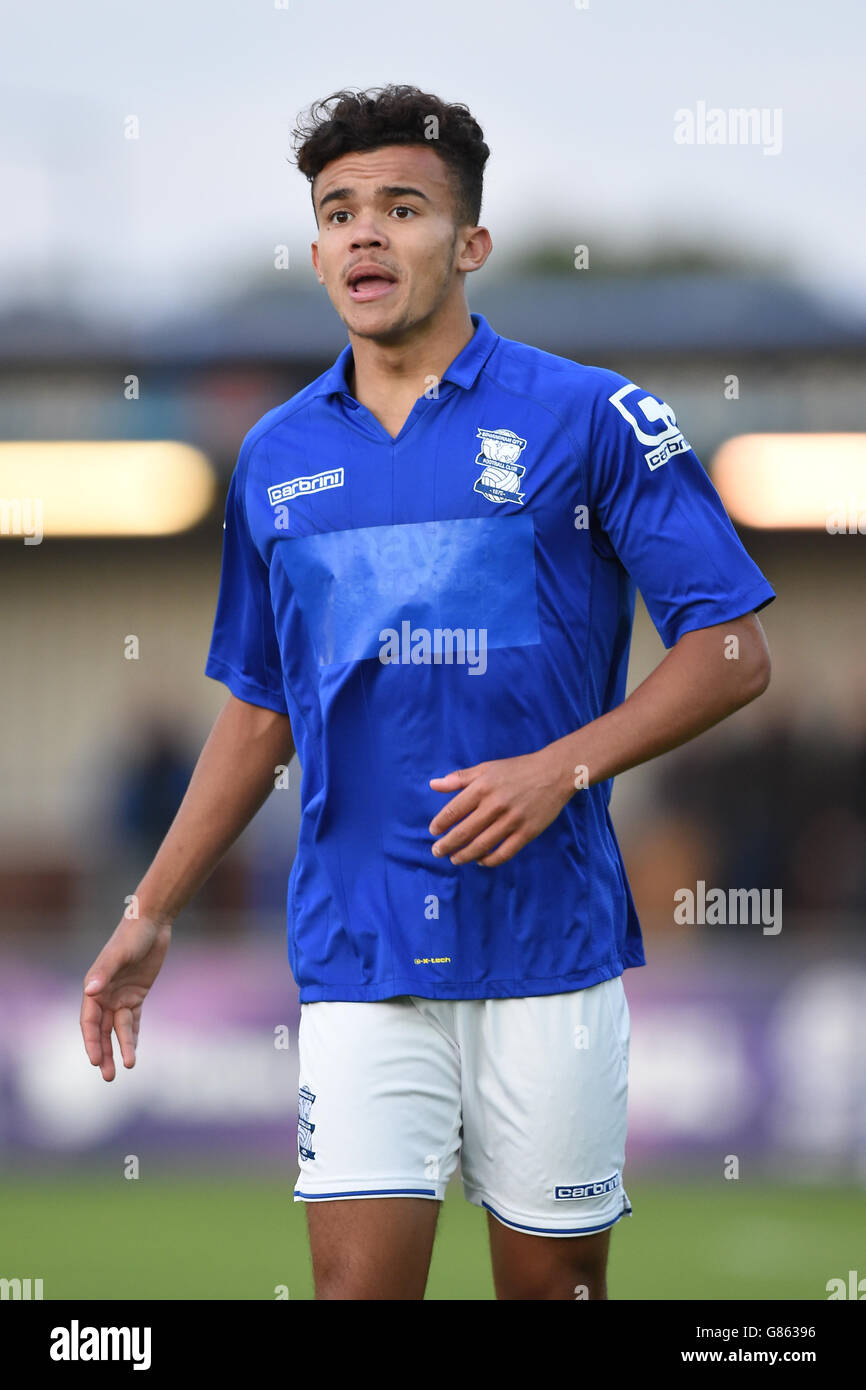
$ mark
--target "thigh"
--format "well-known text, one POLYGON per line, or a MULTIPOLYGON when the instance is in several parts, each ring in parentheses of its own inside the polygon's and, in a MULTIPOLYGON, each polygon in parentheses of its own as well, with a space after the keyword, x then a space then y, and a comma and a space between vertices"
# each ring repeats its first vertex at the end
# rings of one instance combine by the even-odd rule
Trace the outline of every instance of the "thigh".
MULTIPOLYGON (((621 977, 579 991, 517 999, 477 1001, 481 1008, 462 1022, 464 1136, 462 1166, 465 1195, 516 1233, 553 1252, 555 1240, 574 1245, 575 1255, 560 1258, 597 1267, 599 1251, 606 1250, 606 1239, 593 1240, 632 1209, 622 1183, 625 1156, 629 1018, 621 977), (585 1242, 579 1252, 571 1236, 585 1242)), ((501 1237, 496 1249, 519 1252, 525 1242, 501 1237)))
POLYGON ((441 1202, 410 1197, 307 1202, 307 1216, 316 1300, 423 1300, 441 1202))
POLYGON ((602 1300, 607 1298, 606 1272, 611 1232, 610 1227, 594 1234, 567 1238, 527 1234, 508 1226, 488 1212, 488 1231, 495 1291, 498 1300, 602 1300))
POLYGON ((459 1059, 455 1043, 422 1014, 407 995, 376 1002, 328 1001, 302 1005, 299 1037, 298 1177, 293 1198, 306 1203, 317 1298, 422 1297, 440 1201, 458 1160, 460 1137, 459 1059))

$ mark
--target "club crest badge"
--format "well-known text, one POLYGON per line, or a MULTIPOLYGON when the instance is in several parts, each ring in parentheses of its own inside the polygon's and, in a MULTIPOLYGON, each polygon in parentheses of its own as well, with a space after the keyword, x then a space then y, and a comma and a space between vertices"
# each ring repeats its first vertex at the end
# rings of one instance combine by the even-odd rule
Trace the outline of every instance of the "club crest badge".
POLYGON ((315 1153, 312 1149, 312 1136, 316 1126, 310 1119, 311 1108, 317 1096, 312 1092, 308 1086, 302 1085, 299 1090, 298 1145, 299 1160, 308 1160, 315 1159, 315 1153))
POLYGON ((487 430, 479 427, 476 436, 481 439, 481 449, 475 459, 476 465, 483 465, 483 471, 474 483, 474 490, 492 502, 516 502, 522 505, 525 494, 519 491, 520 480, 526 471, 524 466, 516 462, 528 442, 508 429, 487 430))

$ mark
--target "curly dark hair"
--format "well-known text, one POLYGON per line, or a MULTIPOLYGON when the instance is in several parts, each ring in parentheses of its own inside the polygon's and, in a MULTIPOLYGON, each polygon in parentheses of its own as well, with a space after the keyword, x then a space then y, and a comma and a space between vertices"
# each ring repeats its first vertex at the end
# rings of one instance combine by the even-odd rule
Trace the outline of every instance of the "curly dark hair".
POLYGON ((443 102, 440 98, 409 85, 390 85, 365 91, 342 90, 314 103, 292 133, 296 165, 312 184, 325 165, 345 154, 395 144, 419 144, 433 147, 447 165, 454 194, 455 224, 476 226, 480 220, 484 166, 490 154, 481 127, 464 104, 443 102))

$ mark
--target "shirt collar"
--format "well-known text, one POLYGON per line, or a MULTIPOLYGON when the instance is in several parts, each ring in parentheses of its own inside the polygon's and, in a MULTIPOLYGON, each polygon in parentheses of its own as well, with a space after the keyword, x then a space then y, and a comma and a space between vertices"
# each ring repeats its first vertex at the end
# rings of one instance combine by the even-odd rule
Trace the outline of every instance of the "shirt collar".
MULTIPOLYGON (((473 336, 445 371, 441 380, 451 382, 467 390, 473 387, 482 369, 500 338, 481 313, 471 313, 470 317, 475 329, 473 336)), ((348 379, 352 364, 352 348, 350 342, 341 352, 332 366, 322 375, 312 395, 351 394, 348 379)))

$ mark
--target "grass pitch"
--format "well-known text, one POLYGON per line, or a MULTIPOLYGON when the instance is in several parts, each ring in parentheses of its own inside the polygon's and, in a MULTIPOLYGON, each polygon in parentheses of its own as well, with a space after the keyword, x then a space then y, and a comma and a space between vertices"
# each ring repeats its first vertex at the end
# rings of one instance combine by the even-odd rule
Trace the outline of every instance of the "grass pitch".
MULTIPOLYGON (((292 1202, 293 1176, 192 1173, 188 1170, 129 1182, 116 1175, 6 1176, 0 1194, 0 1277, 43 1278, 44 1299, 99 1300, 272 1300, 277 1286, 287 1286, 291 1300, 310 1300, 313 1293, 303 1205, 292 1202)), ((866 1197, 862 1189, 731 1182, 673 1184, 632 1178, 626 1185, 635 1213, 614 1227, 609 1266, 610 1299, 827 1300, 826 1281, 855 1269, 866 1275, 866 1197)), ((450 1186, 440 1219, 427 1293, 428 1300, 492 1300, 485 1213, 464 1200, 458 1180, 450 1186)))

